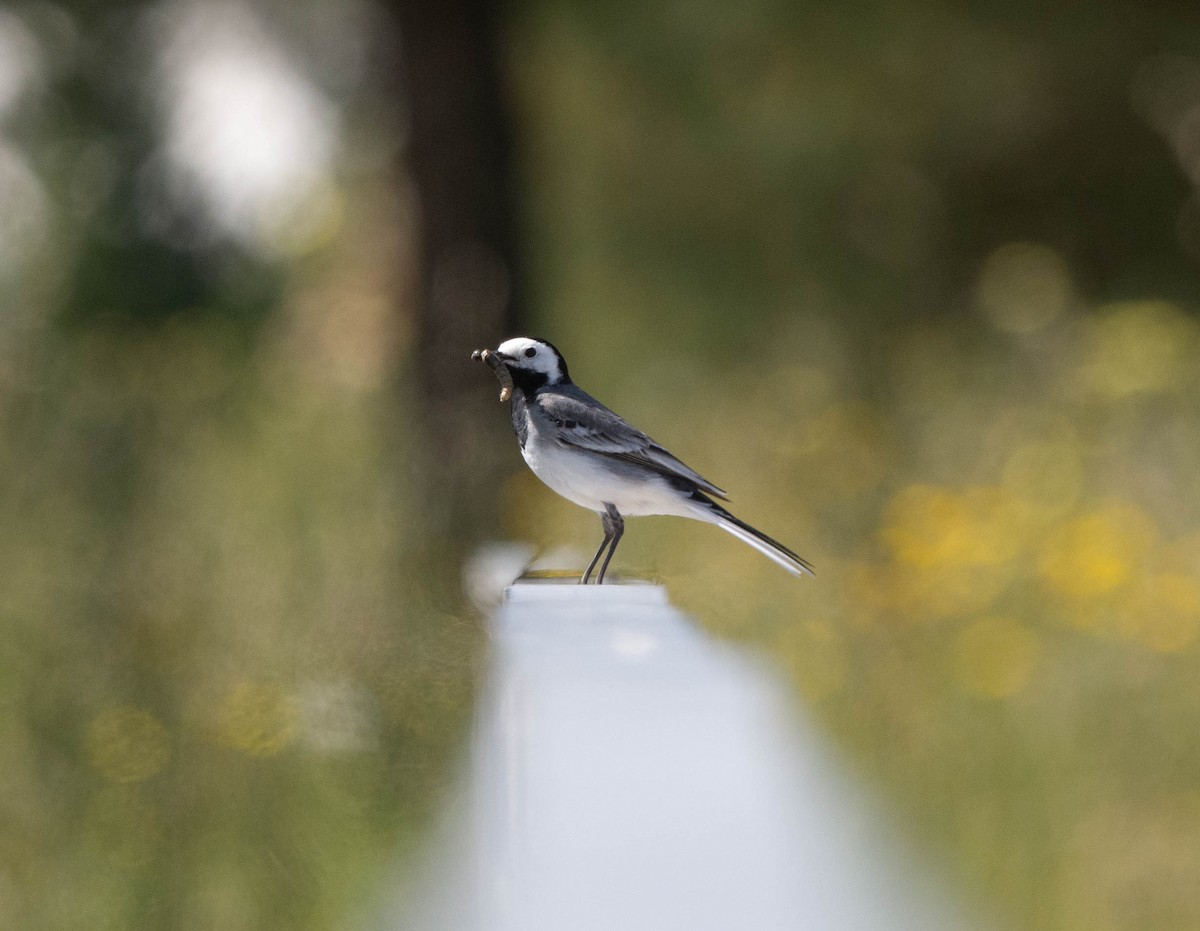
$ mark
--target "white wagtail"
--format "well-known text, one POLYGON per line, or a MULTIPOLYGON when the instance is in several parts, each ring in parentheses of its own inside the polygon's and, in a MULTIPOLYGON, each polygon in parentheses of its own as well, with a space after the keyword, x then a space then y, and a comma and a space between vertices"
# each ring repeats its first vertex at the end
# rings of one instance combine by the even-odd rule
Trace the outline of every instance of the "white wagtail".
POLYGON ((471 358, 488 364, 502 383, 501 402, 511 398, 512 423, 526 463, 543 483, 567 499, 600 515, 605 537, 579 582, 585 584, 607 548, 596 582, 600 584, 624 531, 624 516, 674 515, 716 524, 797 576, 814 573, 811 566, 796 553, 730 514, 709 495, 728 500, 727 494, 571 382, 565 360, 554 346, 542 340, 520 337, 504 341, 497 349, 476 351, 471 358))

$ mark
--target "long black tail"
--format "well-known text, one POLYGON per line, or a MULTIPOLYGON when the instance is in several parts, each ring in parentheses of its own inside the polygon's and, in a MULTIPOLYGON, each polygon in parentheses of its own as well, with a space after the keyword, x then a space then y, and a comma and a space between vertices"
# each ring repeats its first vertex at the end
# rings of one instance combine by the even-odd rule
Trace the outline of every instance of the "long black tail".
POLYGON ((715 524, 760 552, 785 569, 798 576, 815 574, 813 567, 804 559, 787 547, 736 517, 703 493, 696 490, 690 497, 694 504, 693 511, 698 519, 715 524))

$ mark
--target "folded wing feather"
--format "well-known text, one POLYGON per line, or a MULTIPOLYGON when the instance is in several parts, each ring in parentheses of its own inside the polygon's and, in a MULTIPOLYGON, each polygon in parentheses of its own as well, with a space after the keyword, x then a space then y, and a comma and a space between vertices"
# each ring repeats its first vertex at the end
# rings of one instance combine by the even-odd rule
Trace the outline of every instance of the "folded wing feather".
POLYGON ((535 402, 546 416, 556 424, 560 443, 631 462, 666 476, 686 480, 708 493, 728 501, 727 493, 697 473, 660 445, 574 385, 557 387, 552 391, 539 391, 535 402))

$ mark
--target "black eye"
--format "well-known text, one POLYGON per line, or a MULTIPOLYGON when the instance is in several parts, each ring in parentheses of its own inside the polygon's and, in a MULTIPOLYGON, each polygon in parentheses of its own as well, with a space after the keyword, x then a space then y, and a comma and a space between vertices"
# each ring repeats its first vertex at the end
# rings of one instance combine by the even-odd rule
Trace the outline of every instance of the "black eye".
POLYGON ((534 357, 537 351, 535 348, 531 347, 525 350, 524 353, 525 357, 530 358, 534 357))

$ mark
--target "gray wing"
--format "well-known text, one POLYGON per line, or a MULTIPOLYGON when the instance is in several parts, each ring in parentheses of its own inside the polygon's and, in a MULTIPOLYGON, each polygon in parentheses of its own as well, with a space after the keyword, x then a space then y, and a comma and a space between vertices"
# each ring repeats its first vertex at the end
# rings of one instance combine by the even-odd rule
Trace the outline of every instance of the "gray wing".
POLYGON ((727 493, 697 473, 645 434, 574 385, 564 385, 538 391, 535 402, 543 414, 555 424, 559 442, 629 462, 670 477, 683 479, 712 495, 728 500, 727 493))

